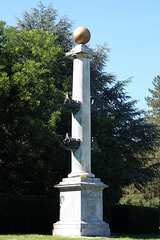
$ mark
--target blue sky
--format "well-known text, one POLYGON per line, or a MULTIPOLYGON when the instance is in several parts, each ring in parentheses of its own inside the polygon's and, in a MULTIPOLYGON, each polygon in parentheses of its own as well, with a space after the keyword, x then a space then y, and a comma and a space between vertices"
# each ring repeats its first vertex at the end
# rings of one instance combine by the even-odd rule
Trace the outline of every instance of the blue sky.
MULTIPOLYGON (((145 99, 146 96, 150 96, 148 89, 153 89, 152 81, 155 76, 160 75, 160 0, 82 0, 78 1, 72 0, 42 0, 43 4, 47 6, 51 3, 54 8, 58 10, 59 17, 66 15, 73 21, 73 30, 80 26, 85 26, 90 30, 91 34, 90 47, 95 48, 97 44, 100 45, 106 42, 108 47, 110 48, 109 60, 107 63, 106 72, 115 74, 118 80, 124 80, 132 77, 132 81, 126 89, 131 98, 138 101, 136 107, 142 109, 148 109, 145 99)), ((37 7, 39 0, 6 0, 1 2, 0 13, 0 20, 6 21, 8 25, 16 25, 16 16, 21 19, 23 10, 29 10, 32 8, 37 7)))

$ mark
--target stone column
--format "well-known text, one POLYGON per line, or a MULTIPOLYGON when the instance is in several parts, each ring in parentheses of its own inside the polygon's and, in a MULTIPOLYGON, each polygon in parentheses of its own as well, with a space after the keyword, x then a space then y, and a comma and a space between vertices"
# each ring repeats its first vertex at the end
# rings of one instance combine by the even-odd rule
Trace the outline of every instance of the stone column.
POLYGON ((72 99, 68 97, 69 104, 68 108, 72 110, 72 136, 70 139, 67 135, 65 143, 68 150, 72 151, 71 155, 72 167, 71 172, 68 176, 68 178, 63 178, 61 182, 56 186, 60 191, 60 212, 59 221, 53 225, 53 235, 58 236, 79 237, 84 236, 88 237, 109 236, 110 232, 109 225, 103 221, 103 189, 107 187, 104 183, 101 182, 99 178, 95 178, 91 171, 91 135, 90 92, 90 59, 95 55, 94 52, 85 45, 86 39, 90 39, 88 31, 82 27, 78 33, 81 39, 75 42, 79 43, 76 47, 66 54, 69 57, 73 58, 73 90, 72 99), (75 106, 78 102, 78 107, 75 112, 75 106))
POLYGON ((65 55, 73 58, 73 84, 72 99, 81 103, 81 106, 78 112, 72 114, 72 138, 80 139, 80 147, 75 151, 71 153, 72 157, 71 156, 72 167, 71 172, 67 177, 80 176, 95 177, 91 172, 91 121, 90 104, 91 106, 90 99, 90 60, 95 53, 91 50, 84 44, 79 44, 73 49, 65 55))

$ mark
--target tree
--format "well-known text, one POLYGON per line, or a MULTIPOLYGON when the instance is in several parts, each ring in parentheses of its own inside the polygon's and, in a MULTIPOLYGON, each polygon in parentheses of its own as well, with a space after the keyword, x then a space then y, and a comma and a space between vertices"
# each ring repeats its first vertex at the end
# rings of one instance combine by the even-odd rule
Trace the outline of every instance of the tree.
POLYGON ((72 33, 71 31, 72 27, 72 22, 65 16, 60 18, 58 22, 57 18, 58 20, 58 11, 53 8, 51 4, 47 7, 45 7, 41 1, 40 1, 37 8, 33 8, 30 12, 24 11, 22 20, 21 20, 17 18, 17 24, 20 29, 24 29, 24 28, 28 30, 39 29, 43 29, 44 31, 48 31, 53 34, 57 36, 57 40, 60 44, 62 48, 65 52, 69 51, 72 47, 73 45, 73 41, 71 37, 72 33))
POLYGON ((152 84, 153 82, 154 89, 149 89, 150 93, 151 93, 151 97, 147 97, 146 99, 148 106, 152 109, 147 113, 149 113, 149 117, 150 121, 151 121, 155 124, 159 126, 160 124, 160 115, 159 111, 160 107, 160 76, 158 76, 154 78, 152 84))
POLYGON ((132 183, 139 188, 143 186, 155 176, 156 172, 156 166, 153 165, 152 160, 154 151, 155 141, 157 137, 156 127, 150 124, 148 124, 144 118, 140 116, 140 112, 135 110, 133 101, 126 102, 126 97, 122 89, 124 83, 117 83, 110 89, 105 89, 104 95, 102 97, 105 102, 103 109, 99 109, 99 114, 92 117, 93 133, 97 138, 99 146, 102 150, 101 153, 96 153, 94 158, 95 169, 98 175, 102 178, 104 182, 109 183, 110 186, 108 192, 117 203, 122 193, 122 188, 132 183), (120 96, 119 99, 114 96, 120 96))
MULTIPOLYGON (((159 132, 160 126, 160 85, 160 77, 159 75, 154 78, 152 84, 153 82, 154 89, 149 89, 151 96, 146 98, 147 103, 150 108, 150 109, 147 114, 148 120, 148 121, 156 126, 157 126, 159 132)), ((155 163, 159 168, 158 177, 154 179, 155 180, 146 187, 146 191, 149 189, 152 195, 148 197, 148 201, 147 203, 151 205, 157 205, 157 199, 160 199, 160 195, 159 191, 160 187, 160 149, 159 138, 158 136, 157 145, 155 149, 155 163)), ((160 203, 159 201, 159 205, 160 207, 160 203)))
MULTIPOLYGON (((129 204, 145 206, 149 206, 156 207, 160 206, 160 200, 159 202, 160 196, 160 191, 159 193, 160 185, 160 167, 159 142, 159 135, 157 132, 157 141, 154 147, 154 156, 153 160, 149 163, 146 163, 157 168, 156 177, 152 179, 154 180, 148 182, 141 190, 135 188, 133 184, 125 189, 124 191, 124 195, 120 202, 124 204, 129 204)), ((160 119, 159 109, 160 101, 160 76, 158 76, 154 78, 153 83, 154 88, 153 90, 149 89, 151 96, 146 98, 147 103, 150 108, 150 109, 146 114, 147 120, 150 124, 154 124, 157 128, 159 133, 160 119)))
MULTIPOLYGON (((67 74, 65 74, 65 70, 64 53, 58 43, 55 35, 41 29, 35 29, 28 31, 26 29, 20 30, 12 27, 6 28, 3 22, 1 25, 1 42, 0 47, 1 57, 0 62, 1 66, 0 81, 0 110, 1 114, 0 125, 0 134, 1 138, 0 153, 0 188, 2 192, 6 191, 22 193, 35 193, 40 194, 48 191, 49 186, 52 182, 56 182, 57 176, 60 176, 61 160, 66 158, 65 154, 61 153, 59 146, 59 138, 56 134, 56 120, 58 120, 60 104, 63 100, 66 86, 65 80, 67 79, 67 74), (57 165, 59 169, 57 172, 57 165)), ((65 165, 65 161, 62 163, 65 165)))
MULTIPOLYGON (((3 117, 0 124, 3 145, 0 150, 1 157, 0 164, 1 178, 0 185, 1 191, 14 191, 18 193, 47 194, 53 193, 53 185, 58 182, 70 172, 69 155, 65 150, 60 150, 59 143, 62 138, 70 129, 70 115, 64 112, 60 106, 63 102, 65 93, 71 91, 72 67, 72 61, 65 58, 65 52, 69 50, 74 45, 70 33, 71 26, 67 19, 56 22, 57 13, 50 5, 47 9, 40 3, 38 9, 34 8, 31 13, 24 12, 23 19, 18 21, 18 28, 7 28, 2 23, 1 28, 0 48, 1 54, 0 62, 2 71, 0 79, 1 87, 1 99, 0 106, 3 117), (3 182, 8 186, 4 189, 1 184, 3 182), (6 180, 6 172, 10 173, 6 180)), ((121 82, 116 80, 114 76, 104 73, 107 56, 108 51, 105 46, 97 46, 96 50, 98 54, 91 62, 91 96, 96 100, 92 110, 92 136, 96 136, 99 147, 103 150, 92 154, 92 171, 97 177, 101 177, 103 182, 110 185, 105 195, 110 203, 118 202, 121 195, 121 188, 133 182, 136 184, 142 184, 152 177, 154 173, 154 169, 146 165, 148 158, 145 153, 152 152, 156 139, 156 130, 154 126, 147 123, 145 118, 141 116, 141 111, 134 109, 135 101, 131 101, 124 91, 127 82, 121 82)))
POLYGON ((136 101, 133 101, 124 91, 126 86, 129 82, 129 80, 121 82, 120 81, 116 81, 115 76, 105 74, 103 70, 105 66, 107 58, 107 52, 104 45, 102 49, 98 47, 98 59, 96 58, 92 61, 91 70, 91 83, 92 95, 95 99, 95 105, 96 111, 93 111, 92 116, 92 132, 93 136, 96 136, 99 147, 102 149, 101 153, 94 153, 92 158, 94 162, 93 166, 95 170, 96 176, 100 176, 104 182, 109 184, 108 194, 107 198, 112 198, 111 201, 118 202, 122 193, 123 187, 127 186, 132 182, 137 188, 141 188, 156 175, 157 171, 156 165, 153 164, 153 156, 158 134, 156 126, 147 122, 147 120, 144 116, 144 111, 135 109, 136 101))
POLYGON ((160 207, 160 196, 159 189, 160 185, 159 183, 159 179, 155 179, 151 182, 147 183, 143 190, 138 190, 137 187, 136 189, 132 183, 129 187, 125 187, 123 196, 120 200, 120 203, 123 204, 139 206, 152 207, 160 207))

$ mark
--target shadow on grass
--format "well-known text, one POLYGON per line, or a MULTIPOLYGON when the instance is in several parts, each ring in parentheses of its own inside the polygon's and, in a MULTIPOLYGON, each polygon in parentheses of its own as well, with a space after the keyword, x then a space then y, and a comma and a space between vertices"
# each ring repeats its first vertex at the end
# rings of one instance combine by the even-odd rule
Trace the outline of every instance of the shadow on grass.
POLYGON ((152 235, 148 234, 138 235, 124 234, 116 233, 112 233, 111 236, 112 238, 125 239, 151 239, 149 240, 154 239, 158 239, 160 240, 160 234, 158 235, 152 235))

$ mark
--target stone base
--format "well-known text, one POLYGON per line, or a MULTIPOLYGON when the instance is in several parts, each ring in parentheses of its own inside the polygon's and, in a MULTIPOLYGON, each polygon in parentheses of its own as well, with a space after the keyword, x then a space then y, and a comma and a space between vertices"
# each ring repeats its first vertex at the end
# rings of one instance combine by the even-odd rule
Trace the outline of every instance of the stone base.
POLYGON ((70 222, 64 221, 66 222, 60 221, 54 224, 53 235, 56 236, 64 236, 69 237, 67 236, 74 237, 79 237, 83 236, 88 237, 108 237, 110 236, 110 232, 109 225, 103 221, 91 221, 83 222, 85 221, 77 222, 70 222))
POLYGON ((72 237, 70 236, 78 237, 82 236, 87 237, 109 237, 110 233, 109 225, 103 221, 103 189, 108 186, 101 182, 99 178, 88 178, 84 176, 80 176, 82 177, 65 178, 56 186, 60 191, 60 210, 59 221, 53 225, 54 229, 53 230, 53 236, 63 236, 72 237))

